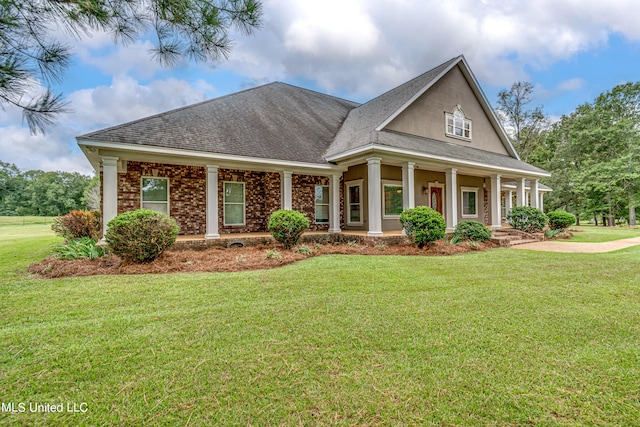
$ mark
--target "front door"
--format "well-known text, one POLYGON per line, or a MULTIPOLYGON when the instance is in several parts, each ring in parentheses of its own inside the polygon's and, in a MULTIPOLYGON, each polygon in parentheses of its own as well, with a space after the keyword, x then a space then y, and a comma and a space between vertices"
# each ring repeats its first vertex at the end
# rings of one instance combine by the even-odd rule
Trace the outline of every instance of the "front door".
POLYGON ((430 202, 431 208, 435 210, 444 216, 443 201, 443 187, 430 187, 430 202))

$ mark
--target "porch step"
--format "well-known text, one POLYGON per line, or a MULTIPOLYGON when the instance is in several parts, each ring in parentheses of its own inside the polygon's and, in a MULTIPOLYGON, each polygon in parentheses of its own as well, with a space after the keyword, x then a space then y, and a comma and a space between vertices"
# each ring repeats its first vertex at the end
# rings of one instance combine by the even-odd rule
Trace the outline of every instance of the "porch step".
POLYGON ((528 243, 532 243, 542 240, 535 236, 520 231, 511 229, 505 230, 495 230, 492 234, 491 241, 497 244, 502 247, 509 247, 528 243))

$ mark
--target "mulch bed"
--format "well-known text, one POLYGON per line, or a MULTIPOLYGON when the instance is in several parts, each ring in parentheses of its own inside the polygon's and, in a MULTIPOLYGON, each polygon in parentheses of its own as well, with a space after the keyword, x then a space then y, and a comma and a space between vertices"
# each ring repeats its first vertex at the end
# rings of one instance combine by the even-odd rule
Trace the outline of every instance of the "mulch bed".
POLYGON ((307 246, 312 250, 312 254, 301 254, 294 249, 286 250, 278 246, 267 246, 236 248, 210 248, 203 250, 172 250, 164 252, 159 258, 152 262, 143 264, 124 262, 116 256, 110 256, 97 259, 62 260, 50 257, 29 267, 28 272, 47 278, 72 277, 96 275, 153 274, 160 274, 182 272, 230 272, 276 268, 313 256, 335 254, 379 255, 407 255, 418 256, 453 255, 496 247, 492 242, 482 243, 477 246, 465 244, 447 245, 441 241, 421 249, 411 244, 404 244, 387 246, 335 244, 326 244, 317 247, 312 245, 307 246), (280 258, 266 258, 267 249, 280 251, 280 258))

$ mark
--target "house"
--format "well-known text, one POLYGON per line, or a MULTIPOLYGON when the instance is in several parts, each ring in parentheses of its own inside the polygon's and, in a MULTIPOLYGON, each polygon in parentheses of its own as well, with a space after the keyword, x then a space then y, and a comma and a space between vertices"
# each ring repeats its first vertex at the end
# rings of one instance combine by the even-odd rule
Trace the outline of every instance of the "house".
POLYGON ((463 56, 459 56, 365 103, 361 104, 282 83, 272 83, 80 136, 77 142, 101 178, 104 225, 119 213, 144 207, 167 213, 177 220, 181 234, 217 239, 223 234, 265 232, 270 213, 282 208, 302 211, 309 218, 312 230, 342 231, 363 230, 370 236, 381 236, 385 230, 400 230, 399 215, 405 209, 420 205, 430 206, 442 214, 450 231, 462 220, 477 220, 499 229, 506 211, 514 205, 542 206, 542 193, 551 190, 538 182, 551 174, 520 160, 463 56))

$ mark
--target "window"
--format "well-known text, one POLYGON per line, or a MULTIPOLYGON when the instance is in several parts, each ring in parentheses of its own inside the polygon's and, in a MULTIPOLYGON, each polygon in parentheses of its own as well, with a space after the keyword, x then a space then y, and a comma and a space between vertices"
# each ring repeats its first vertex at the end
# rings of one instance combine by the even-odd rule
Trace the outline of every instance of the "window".
POLYGON ((476 188, 462 187, 462 217, 467 218, 474 218, 478 216, 478 197, 477 199, 478 189, 476 188))
POLYGON ((453 113, 446 113, 446 134, 450 136, 467 139, 471 139, 472 124, 471 120, 465 118, 464 113, 460 107, 461 106, 456 106, 453 111, 453 113))
POLYGON ((242 182, 224 182, 224 226, 233 225, 245 225, 245 184, 242 182))
POLYGON ((346 183, 347 203, 347 225, 362 225, 361 195, 362 195, 362 180, 348 182, 346 183))
POLYGON ((168 178, 160 178, 142 177, 141 193, 142 191, 141 202, 142 208, 156 211, 169 215, 169 182, 168 178))
POLYGON ((329 186, 317 185, 315 187, 315 223, 329 223, 329 186))
POLYGON ((383 184, 383 217, 387 218, 390 217, 399 217, 403 210, 403 189, 401 184, 397 184, 383 184))

